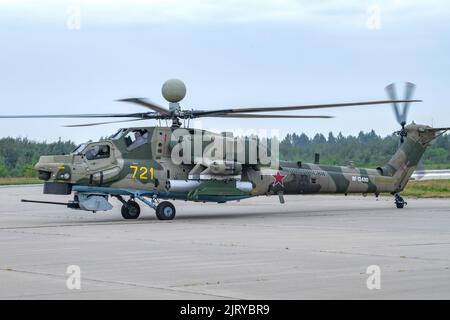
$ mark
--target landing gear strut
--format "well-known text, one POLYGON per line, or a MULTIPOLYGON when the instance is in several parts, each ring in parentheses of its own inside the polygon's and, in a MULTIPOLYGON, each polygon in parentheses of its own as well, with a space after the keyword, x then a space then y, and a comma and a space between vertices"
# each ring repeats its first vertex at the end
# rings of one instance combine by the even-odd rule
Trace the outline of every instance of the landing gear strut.
POLYGON ((160 220, 172 220, 175 218, 176 210, 174 206, 171 202, 165 201, 158 203, 158 199, 155 197, 149 199, 149 200, 141 196, 138 196, 138 199, 150 206, 151 208, 155 209, 156 217, 160 220))
POLYGON ((403 208, 405 208, 403 207, 408 204, 407 203, 403 198, 404 197, 401 197, 399 193, 396 193, 394 194, 396 207, 400 209, 403 208))
MULTIPOLYGON (((136 195, 135 197, 155 210, 156 216, 159 220, 172 220, 175 218, 176 212, 175 206, 171 202, 165 201, 158 203, 158 199, 155 197, 150 198, 146 198, 140 195, 136 195)), ((126 202, 121 195, 117 195, 119 196, 115 196, 123 205, 121 209, 121 212, 124 219, 137 219, 140 214, 140 208, 138 203, 132 198, 126 202)))

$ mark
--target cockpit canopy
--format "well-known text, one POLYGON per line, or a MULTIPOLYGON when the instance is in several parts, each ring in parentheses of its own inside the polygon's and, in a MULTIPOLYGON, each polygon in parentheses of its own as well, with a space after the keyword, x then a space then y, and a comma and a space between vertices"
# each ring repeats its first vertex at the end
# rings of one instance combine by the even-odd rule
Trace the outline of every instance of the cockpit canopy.
POLYGON ((122 140, 124 143, 128 151, 132 151, 142 146, 147 144, 150 140, 151 135, 148 129, 142 128, 133 128, 129 129, 121 129, 116 133, 110 137, 110 139, 118 141, 122 140))
POLYGON ((85 154, 87 160, 91 160, 106 159, 110 157, 110 149, 109 145, 94 145, 89 148, 85 154))
POLYGON ((125 134, 124 139, 126 145, 128 150, 130 151, 135 149, 143 145, 148 143, 149 139, 149 134, 147 130, 145 129, 134 129, 136 130, 132 130, 125 134))
POLYGON ((110 146, 107 144, 94 144, 92 145, 87 143, 83 143, 74 149, 70 154, 73 155, 81 155, 81 154, 85 156, 87 160, 92 160, 105 159, 109 158, 111 153, 110 146))

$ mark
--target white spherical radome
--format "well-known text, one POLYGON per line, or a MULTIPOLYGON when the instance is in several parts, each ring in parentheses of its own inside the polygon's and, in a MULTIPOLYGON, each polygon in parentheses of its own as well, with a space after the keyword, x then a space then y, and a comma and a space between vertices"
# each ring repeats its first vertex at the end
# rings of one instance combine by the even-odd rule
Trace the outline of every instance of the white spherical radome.
POLYGON ((178 79, 169 79, 163 84, 162 89, 162 94, 165 99, 170 102, 175 103, 179 102, 185 97, 186 93, 186 87, 184 83, 180 80, 178 79))

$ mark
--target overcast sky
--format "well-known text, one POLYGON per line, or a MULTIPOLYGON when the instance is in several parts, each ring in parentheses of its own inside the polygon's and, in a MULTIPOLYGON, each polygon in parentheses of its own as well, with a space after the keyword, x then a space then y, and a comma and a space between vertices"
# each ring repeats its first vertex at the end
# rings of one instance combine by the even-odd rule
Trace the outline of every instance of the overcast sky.
MULTIPOLYGON (((188 94, 181 104, 187 108, 212 109, 245 106, 269 106, 385 99, 384 87, 391 82, 398 82, 399 95, 403 95, 402 81, 417 83, 416 97, 425 101, 412 107, 408 120, 438 126, 450 126, 450 4, 443 0, 360 1, 332 0, 298 1, 294 0, 202 0, 127 0, 52 1, 0 0, 0 114, 102 113, 144 111, 140 107, 113 101, 125 97, 146 97, 165 105, 160 92, 161 85, 168 78, 180 78, 187 84, 188 94)), ((281 135, 295 131, 309 134, 335 132, 352 134, 373 129, 384 136, 398 129, 390 106, 367 107, 297 112, 292 114, 321 114, 337 116, 330 120, 238 120, 206 119, 196 125, 221 130, 256 128, 278 129, 281 135)), ((83 123, 87 120, 40 120, 0 120, 0 136, 28 137, 32 139, 53 141, 60 137, 80 142, 112 133, 125 124, 108 125, 89 128, 62 128, 64 124, 83 123)))

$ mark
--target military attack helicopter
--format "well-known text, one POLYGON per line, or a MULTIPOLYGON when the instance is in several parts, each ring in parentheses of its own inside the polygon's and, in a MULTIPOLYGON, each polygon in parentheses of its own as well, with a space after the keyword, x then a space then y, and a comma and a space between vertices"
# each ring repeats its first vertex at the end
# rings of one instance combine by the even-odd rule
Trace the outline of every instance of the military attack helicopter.
POLYGON ((116 197, 122 204, 121 213, 124 219, 137 219, 141 213, 137 199, 155 210, 157 218, 161 220, 173 220, 176 214, 175 206, 169 200, 224 203, 262 195, 277 195, 283 204, 285 194, 344 194, 357 193, 378 195, 385 192, 393 194, 396 208, 403 208, 407 202, 400 195, 430 142, 450 128, 434 128, 413 123, 406 125, 406 116, 410 103, 422 100, 411 100, 415 85, 406 82, 405 99, 397 100, 394 84, 389 85, 386 89, 390 99, 386 100, 331 104, 266 107, 254 107, 213 110, 182 109, 180 103, 186 94, 186 87, 182 81, 173 78, 162 85, 162 95, 170 103, 168 108, 142 98, 131 98, 118 100, 149 108, 149 112, 121 114, 20 115, 12 116, 0 116, 0 118, 115 118, 121 120, 73 125, 67 127, 89 126, 130 121, 160 120, 173 121, 171 126, 151 126, 124 128, 105 140, 81 144, 68 155, 41 156, 35 167, 40 179, 44 181, 44 194, 74 195, 73 200, 66 203, 29 200, 21 200, 28 202, 65 205, 69 208, 95 212, 111 210, 113 206, 108 201, 110 197, 116 197), (339 166, 321 165, 318 158, 312 163, 277 161, 271 141, 263 141, 256 137, 235 137, 226 133, 218 133, 190 128, 188 123, 192 119, 206 117, 233 118, 332 118, 323 116, 258 114, 262 112, 285 111, 372 105, 376 104, 392 104, 401 129, 395 133, 400 136, 400 146, 388 163, 374 169, 356 168, 352 166, 339 166), (404 105, 401 111, 399 103, 404 105))

